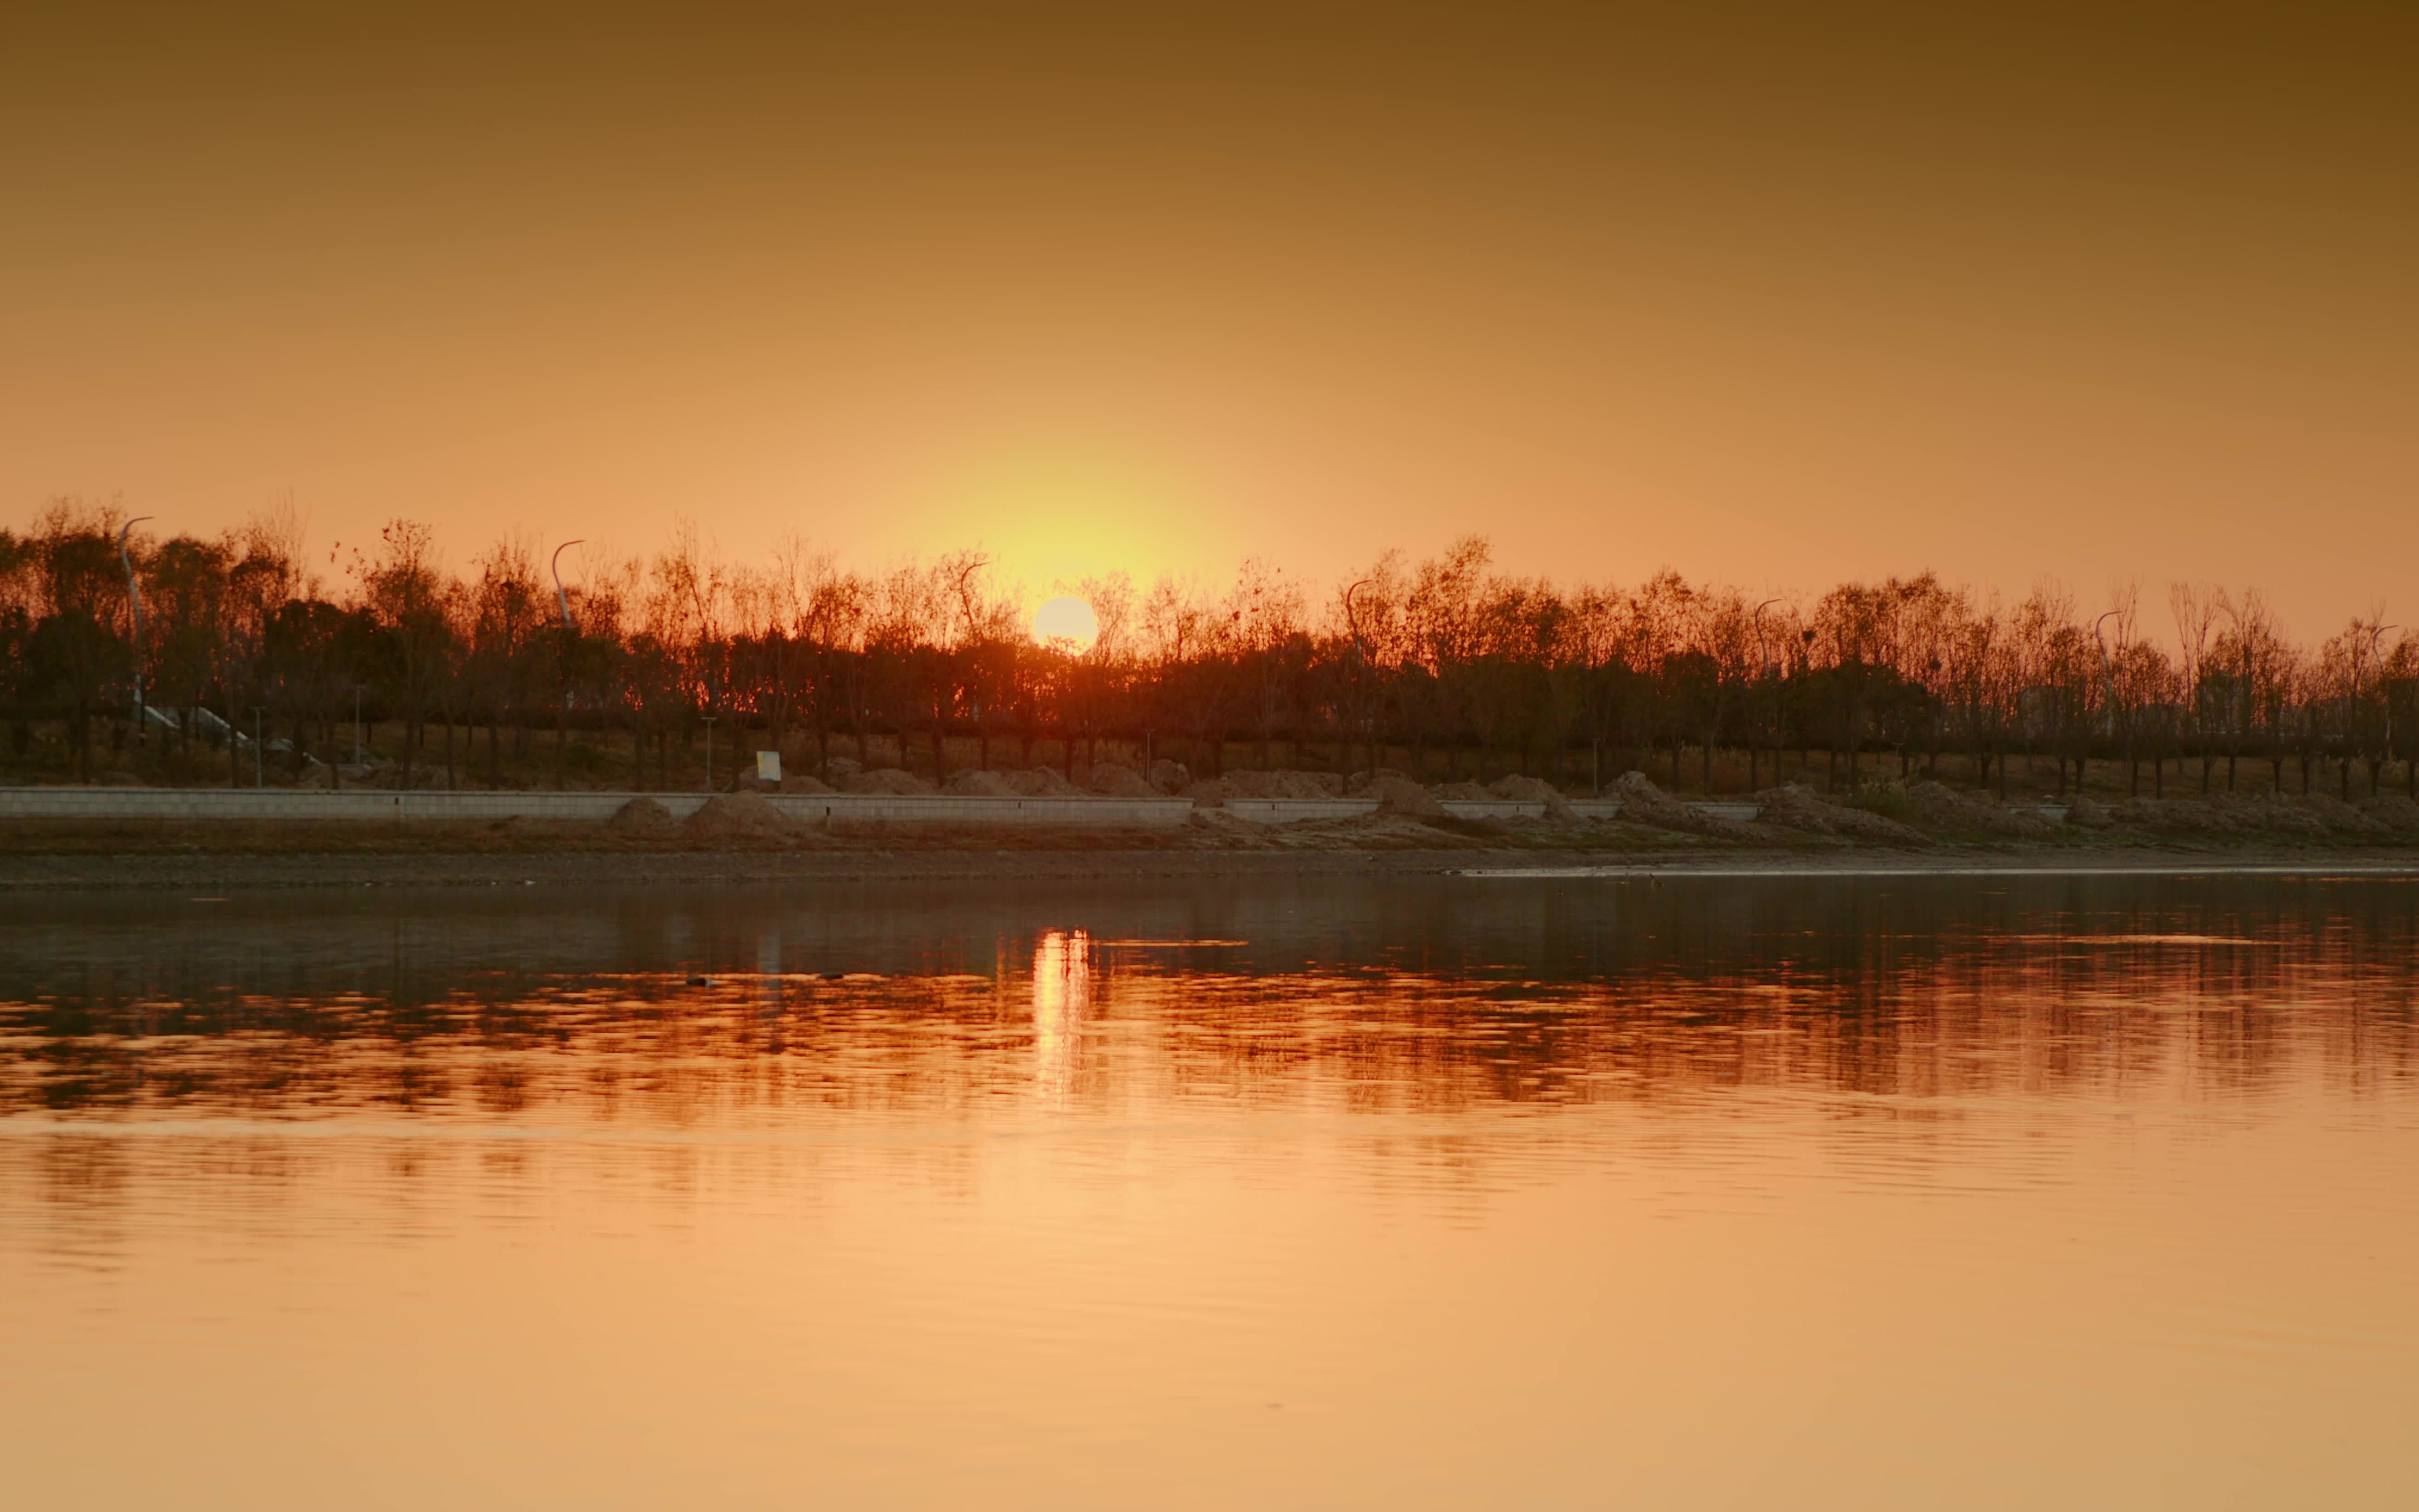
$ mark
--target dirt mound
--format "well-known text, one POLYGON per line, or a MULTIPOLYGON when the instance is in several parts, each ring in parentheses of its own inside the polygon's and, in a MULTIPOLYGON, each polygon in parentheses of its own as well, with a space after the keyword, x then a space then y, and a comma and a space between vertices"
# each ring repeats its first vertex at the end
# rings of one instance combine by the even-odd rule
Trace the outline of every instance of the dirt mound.
POLYGON ((1189 783, 1179 791, 1179 795, 1192 798, 1197 810, 1222 808, 1228 795, 1228 790, 1223 779, 1207 779, 1189 783))
POLYGON ((657 836, 672 833, 678 826, 669 810, 660 803, 650 797, 637 797, 628 801, 604 823, 609 832, 638 836, 657 836))
POLYGON ((1154 797, 1160 795, 1138 772, 1124 766, 1101 763, 1092 767, 1087 775, 1088 785, 1093 793, 1103 795, 1120 797, 1154 797))
POLYGON ((986 770, 970 769, 954 774, 945 785, 943 791, 952 795, 984 796, 1020 796, 1017 791, 1002 774, 986 770))
POLYGON ((899 768, 884 768, 854 775, 842 786, 846 793, 894 795, 930 795, 936 791, 932 783, 899 768))
POLYGON ((2171 834, 2219 835, 2257 825, 2253 816, 2196 800, 2131 797, 2107 807, 2110 818, 2116 825, 2171 834))
POLYGON ((1363 796, 1375 779, 1392 777, 1403 780, 1413 780, 1408 774, 1393 768, 1379 767, 1373 770, 1355 771, 1345 779, 1343 794, 1348 796, 1363 796))
POLYGON ((2371 797, 2360 806, 2364 810, 2398 833, 2419 833, 2419 803, 2403 795, 2387 795, 2371 797))
POLYGON ((832 757, 825 762, 822 769, 823 779, 833 785, 835 790, 844 790, 846 781, 859 773, 863 768, 858 761, 845 757, 832 757))
POLYGON ((2331 830, 2321 815, 2293 799, 2270 795, 2242 799, 2219 793, 2205 805, 2221 817, 2228 827, 2237 830, 2323 839, 2331 830))
POLYGON ((1566 799, 1557 789, 1541 779, 1526 776, 1513 775, 1501 779, 1491 786, 1491 794, 1494 797, 1523 802, 1542 802, 1546 808, 1546 819, 1556 823, 1574 822, 1575 816, 1566 799))
POLYGON ((1223 774, 1218 779, 1228 797, 1316 799, 1343 796, 1344 779, 1333 774, 1289 770, 1269 771, 1239 770, 1223 774))
POLYGON ((710 841, 789 840, 803 834, 803 827, 756 794, 739 793, 713 795, 679 825, 681 833, 690 839, 710 841))
POLYGON ((828 795, 836 791, 832 786, 809 775, 800 774, 785 777, 778 787, 781 793, 806 795, 828 795))
POLYGON ((999 774, 1012 794, 1023 796, 1066 796, 1078 795, 1081 791, 1069 782, 1055 768, 1036 767, 1026 770, 1011 771, 999 774))
POLYGON ((1155 790, 1166 794, 1180 793, 1191 784, 1193 779, 1187 764, 1162 758, 1151 763, 1148 773, 1148 781, 1155 790))
POLYGON ((2299 806, 2315 816, 2333 833, 2373 838, 2390 834, 2393 828, 2385 821, 2339 797, 2323 794, 2312 794, 2299 798, 2299 806))
POLYGON ((1425 788, 1401 774, 1380 771, 1364 784, 1358 796, 1377 798, 1379 805, 1378 813, 1423 819, 1447 817, 1447 812, 1441 802, 1425 788))
POLYGON ((2386 820, 2337 798, 2322 795, 2283 797, 2269 795, 2244 799, 2215 795, 2210 800, 2130 798, 2106 808, 2111 821, 2123 826, 2165 834, 2215 836, 2249 833, 2319 838, 2344 836, 2376 839, 2395 833, 2386 820))
POLYGON ((1433 791, 1439 798, 1464 800, 1484 800, 1492 798, 1496 795, 1487 788, 1473 781, 1461 780, 1439 785, 1433 791))
POLYGON ((2088 829, 2100 830, 2111 827, 2115 821, 2106 807, 2096 800, 2087 796, 2077 795, 2069 804, 2065 817, 2066 825, 2088 829))
POLYGON ((1641 771, 1626 772, 1612 785, 1614 795, 1622 800, 1621 819, 1628 822, 1740 841, 1754 841, 1763 838, 1753 826, 1704 813, 1663 792, 1641 771))
POLYGON ((1905 798, 1923 823, 1947 830, 1982 833, 2014 839, 2043 840, 2056 838, 2058 827, 2039 814, 2022 812, 1960 794, 1935 781, 1923 779, 1906 789, 1905 798))
POLYGON ((1758 795, 1761 823, 1807 832, 1885 845, 1930 846, 1932 839, 1917 828, 1876 813, 1826 800, 1801 784, 1789 783, 1758 795))

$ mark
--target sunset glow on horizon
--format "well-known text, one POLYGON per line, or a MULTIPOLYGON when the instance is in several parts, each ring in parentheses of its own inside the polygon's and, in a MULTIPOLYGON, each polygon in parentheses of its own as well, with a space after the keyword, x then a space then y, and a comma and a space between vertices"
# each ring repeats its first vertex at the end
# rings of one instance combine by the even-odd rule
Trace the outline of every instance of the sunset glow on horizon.
POLYGON ((2390 1507, 2408 1495, 2419 1346, 2419 4, 2088 5, 502 7, 27 7, 0 44, 0 1463, 24 1506, 1240 1507, 2390 1507))
POLYGON ((420 11, 408 20, 160 18, 143 44, 70 10, 29 19, 0 63, 0 176, 13 210, 0 304, 0 520, 21 525, 54 497, 117 498, 167 532, 214 533, 290 495, 321 548, 421 519, 465 559, 508 530, 653 554, 679 519, 740 561, 796 537, 860 564, 977 548, 1009 580, 1227 573, 1253 556, 1321 582, 1482 532, 1507 572, 1634 582, 1663 567, 1763 594, 1924 571, 2018 598, 2046 576, 2098 602, 2114 582, 2257 582, 2304 634, 2396 594, 2413 550, 2419 212, 2406 188, 2417 22, 2390 8, 2196 16, 1949 12, 1912 6, 1821 16, 1539 15, 1518 26, 1389 11, 1288 18, 1086 14, 684 24, 420 11))
POLYGON ((1035 613, 1033 627, 1035 638, 1041 644, 1079 655, 1090 650, 1100 635, 1098 620, 1091 604, 1078 595, 1058 595, 1044 602, 1035 613))

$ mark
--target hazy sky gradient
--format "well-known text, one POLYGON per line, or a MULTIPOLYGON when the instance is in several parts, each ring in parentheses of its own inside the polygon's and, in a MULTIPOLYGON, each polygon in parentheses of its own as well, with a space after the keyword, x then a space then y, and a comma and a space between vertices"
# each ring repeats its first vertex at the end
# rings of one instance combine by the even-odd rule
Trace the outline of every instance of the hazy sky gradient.
POLYGON ((682 514, 738 556, 796 531, 861 563, 980 544, 1034 584, 1109 566, 1225 575, 1252 553, 1317 578, 1482 530, 1512 569, 1628 581, 1663 564, 1760 590, 1924 568, 2016 594, 2048 573, 2094 604, 2119 578, 2263 583, 2304 633, 2372 606, 2419 616, 2419 23, 2406 7, 2303 5, 2246 12, 1698 7, 1568 20, 1487 9, 1129 17, 917 11, 778 22, 687 9, 616 23, 585 12, 262 13, 239 21, 121 11, 8 23, 0 56, 0 517, 20 523, 54 493, 117 493, 167 528, 216 529, 291 488, 323 548, 401 514, 434 522, 458 562, 510 526, 652 550, 682 514))

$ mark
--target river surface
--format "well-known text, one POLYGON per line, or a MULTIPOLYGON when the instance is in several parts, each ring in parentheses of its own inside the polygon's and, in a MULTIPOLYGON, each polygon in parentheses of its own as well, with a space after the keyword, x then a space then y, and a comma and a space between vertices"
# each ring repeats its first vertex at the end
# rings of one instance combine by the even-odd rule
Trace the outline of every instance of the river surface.
POLYGON ((8 898, 0 918, 0 1486, 9 1507, 2407 1507, 2419 1456, 2419 884, 2312 877, 1539 877, 243 895, 8 898))

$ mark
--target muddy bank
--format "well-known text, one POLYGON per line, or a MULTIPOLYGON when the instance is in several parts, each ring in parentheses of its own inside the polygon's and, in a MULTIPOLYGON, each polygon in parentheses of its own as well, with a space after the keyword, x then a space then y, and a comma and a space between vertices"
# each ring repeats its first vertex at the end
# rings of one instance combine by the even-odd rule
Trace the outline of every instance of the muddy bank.
POLYGON ((158 888, 204 895, 238 889, 647 886, 678 887, 862 879, 995 878, 1001 881, 1100 878, 1402 875, 1453 872, 1640 872, 1827 874, 1985 872, 2197 873, 2275 872, 2419 875, 2419 849, 2262 846, 2196 850, 2121 847, 2048 847, 1791 850, 1728 848, 1567 849, 1470 844, 1456 846, 1252 850, 1101 848, 1092 850, 921 849, 470 853, 0 855, 0 891, 158 888))
POLYGON ((1534 869, 1745 864, 1821 871, 1909 864, 1925 869, 2324 865, 2419 863, 2419 806, 2398 797, 2353 805, 2324 797, 2073 803, 2064 823, 1923 783, 1866 789, 1846 802, 1792 784, 1756 795, 1752 821, 1719 816, 1665 795, 1637 772, 1620 779, 1621 818, 1581 817, 1555 793, 1497 786, 1490 795, 1539 802, 1529 818, 1471 820, 1447 812, 1436 794, 1384 771, 1363 782, 1378 811, 1352 818, 1260 824, 1226 810, 1227 793, 1203 793, 1189 824, 1143 831, 1079 825, 970 826, 929 823, 833 827, 801 824, 752 794, 721 795, 680 822, 651 799, 634 798, 610 820, 473 820, 0 819, 0 888, 503 886, 544 883, 670 883, 890 876, 1029 877, 1331 873, 1525 866, 1534 869))

